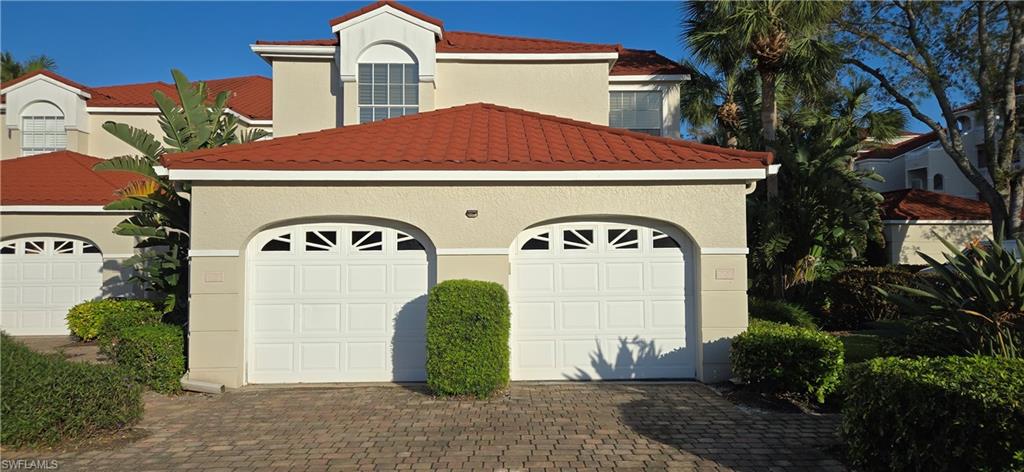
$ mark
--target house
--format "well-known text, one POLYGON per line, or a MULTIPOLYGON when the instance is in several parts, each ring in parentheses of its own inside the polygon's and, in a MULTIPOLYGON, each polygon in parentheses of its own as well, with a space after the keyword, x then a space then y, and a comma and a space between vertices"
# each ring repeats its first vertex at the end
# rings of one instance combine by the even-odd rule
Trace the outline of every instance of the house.
MULTIPOLYGON (((935 235, 939 235, 956 245, 963 245, 982 237, 991 237, 991 216, 988 206, 980 201, 978 190, 959 169, 941 145, 935 132, 912 135, 909 134, 894 141, 876 146, 861 153, 854 163, 855 169, 874 172, 884 178, 882 182, 865 178, 866 185, 882 193, 886 200, 882 208, 887 261, 896 264, 924 264, 917 251, 941 259, 942 252, 948 252, 935 235), (901 202, 914 210, 894 214, 890 214, 901 202)), ((983 146, 984 138, 976 107, 968 105, 955 110, 957 125, 970 161, 988 177, 988 160, 983 146)), ((1015 165, 1019 166, 1024 151, 1021 147, 1016 155, 1015 165)))
MULTIPOLYGON (((272 66, 272 140, 165 156, 162 166, 171 180, 191 184, 192 213, 189 340, 190 378, 225 384, 423 380, 426 292, 437 281, 462 278, 496 281, 508 288, 512 305, 511 370, 512 380, 552 380, 586 378, 693 378, 710 382, 729 378, 729 340, 747 327, 745 196, 777 169, 769 154, 722 148, 680 140, 678 87, 685 86, 686 72, 658 53, 603 45, 447 31, 443 22, 396 2, 378 2, 329 21, 332 37, 318 40, 258 41, 250 47, 272 66)), ((50 232, 67 234, 56 221, 50 232)))

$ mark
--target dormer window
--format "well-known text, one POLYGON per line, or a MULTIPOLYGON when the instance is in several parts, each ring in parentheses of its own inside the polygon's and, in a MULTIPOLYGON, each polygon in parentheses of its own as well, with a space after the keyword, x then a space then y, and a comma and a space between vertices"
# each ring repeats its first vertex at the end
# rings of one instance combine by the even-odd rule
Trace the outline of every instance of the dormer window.
POLYGON ((22 155, 26 156, 62 150, 66 148, 67 138, 64 115, 58 107, 48 102, 34 102, 25 107, 22 113, 21 127, 22 143, 22 155))
POLYGON ((416 64, 376 63, 361 63, 358 68, 359 106, 359 122, 364 123, 419 113, 418 83, 418 69, 416 64))
POLYGON ((661 91, 611 91, 610 96, 610 108, 609 125, 612 127, 629 129, 629 130, 657 136, 662 134, 663 113, 662 108, 663 96, 661 91))

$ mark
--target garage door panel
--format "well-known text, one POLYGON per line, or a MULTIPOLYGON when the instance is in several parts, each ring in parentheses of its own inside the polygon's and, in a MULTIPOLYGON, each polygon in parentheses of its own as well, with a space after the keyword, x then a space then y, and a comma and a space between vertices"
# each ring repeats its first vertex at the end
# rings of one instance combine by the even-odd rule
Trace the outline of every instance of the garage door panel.
MULTIPOLYGON (((0 300, 2 300, 5 305, 16 305, 20 304, 20 290, 16 287, 9 287, 5 286, 5 287, 0 288, 0 300)), ((5 326, 8 324, 3 322, 0 326, 5 326)))
POLYGON ((23 310, 20 312, 19 327, 31 330, 37 330, 50 327, 49 317, 50 313, 46 310, 23 310))
POLYGON ((46 305, 49 301, 47 297, 48 288, 44 286, 26 286, 21 288, 21 303, 25 305, 46 305))
POLYGON ((58 262, 50 264, 51 272, 51 281, 72 281, 76 279, 78 275, 78 264, 71 262, 58 262))
POLYGON ((290 372, 294 370, 294 344, 290 342, 286 343, 259 343, 255 344, 253 353, 254 367, 263 372, 290 372))
POLYGON ((21 264, 17 262, 7 262, 5 257, 4 262, 0 267, 0 281, 7 283, 12 283, 20 281, 20 268, 21 264))
POLYGON ((294 329, 294 315, 295 307, 291 304, 259 304, 254 306, 253 313, 253 330, 257 333, 266 333, 272 335, 284 335, 293 333, 294 329))
POLYGON ((645 227, 612 223, 560 223, 532 230, 516 240, 512 257, 511 295, 513 311, 512 354, 512 378, 517 380, 690 378, 695 375, 695 350, 686 344, 690 316, 685 298, 686 269, 684 249, 674 239, 666 240, 665 233, 645 227), (556 273, 559 279, 553 288, 543 282, 545 273, 556 273), (549 238, 547 246, 537 240, 549 238), (582 243, 586 249, 574 249, 582 243))
MULTIPOLYGON (((40 262, 27 262, 21 264, 21 281, 47 281, 47 264, 40 262)), ((44 257, 42 256, 34 256, 37 257, 44 257)))
POLYGON ((425 378, 425 317, 428 283, 428 256, 423 244, 411 237, 394 229, 363 225, 333 224, 313 224, 273 230, 255 237, 249 255, 251 267, 249 289, 247 382, 252 383, 283 382, 322 382, 420 380, 425 378), (294 345, 295 362, 280 365, 268 364, 258 358, 260 345, 294 345), (279 326, 260 318, 260 309, 269 305, 295 307, 295 331, 283 329, 288 321, 282 313, 279 326), (297 277, 295 290, 274 290, 276 284, 289 284, 292 272, 297 277), (268 244, 275 240, 306 241, 300 245, 268 244))

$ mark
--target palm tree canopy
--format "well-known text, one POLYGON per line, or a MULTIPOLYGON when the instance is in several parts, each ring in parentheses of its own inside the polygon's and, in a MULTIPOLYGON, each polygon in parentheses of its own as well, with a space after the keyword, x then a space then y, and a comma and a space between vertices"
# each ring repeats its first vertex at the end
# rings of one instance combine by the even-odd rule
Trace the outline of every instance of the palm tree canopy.
POLYGON ((0 65, 2 65, 2 73, 0 79, 4 82, 14 79, 28 73, 34 72, 38 70, 54 70, 58 67, 56 61, 51 57, 44 55, 39 55, 20 62, 16 60, 12 53, 5 51, 0 56, 0 65))

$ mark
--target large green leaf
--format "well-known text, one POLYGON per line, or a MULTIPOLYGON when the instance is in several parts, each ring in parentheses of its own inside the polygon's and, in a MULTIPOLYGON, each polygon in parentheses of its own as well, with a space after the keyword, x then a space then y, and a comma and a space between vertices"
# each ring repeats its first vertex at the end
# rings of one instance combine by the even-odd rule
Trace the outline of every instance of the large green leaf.
POLYGON ((145 156, 153 161, 157 161, 165 152, 162 146, 150 132, 125 124, 108 121, 101 126, 108 132, 139 151, 145 156))
POLYGON ((100 171, 117 171, 134 173, 154 180, 159 180, 159 176, 153 167, 153 162, 146 158, 134 156, 119 156, 98 163, 93 166, 93 170, 100 171))

